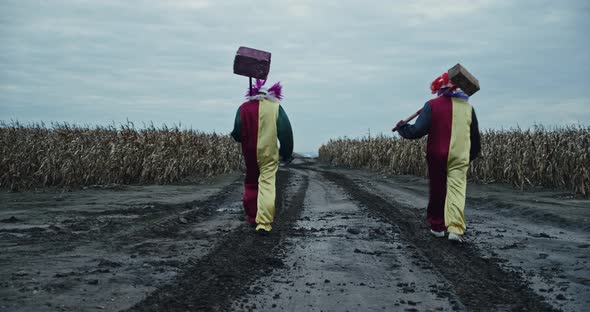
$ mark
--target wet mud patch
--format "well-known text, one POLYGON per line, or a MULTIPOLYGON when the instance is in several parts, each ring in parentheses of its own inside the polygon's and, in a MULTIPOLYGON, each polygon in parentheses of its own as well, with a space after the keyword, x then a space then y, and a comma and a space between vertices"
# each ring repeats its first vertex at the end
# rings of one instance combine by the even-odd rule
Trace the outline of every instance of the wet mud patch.
POLYGON ((260 236, 255 233, 252 226, 245 224, 225 236, 214 249, 202 258, 193 262, 189 262, 181 274, 173 282, 158 289, 149 295, 146 299, 132 307, 129 311, 221 311, 229 308, 233 300, 239 297, 260 290, 248 288, 258 278, 269 274, 274 270, 284 266, 283 259, 288 246, 282 243, 295 222, 299 217, 303 208, 303 203, 308 185, 308 178, 304 177, 297 183, 295 175, 287 171, 280 170, 277 179, 277 212, 272 232, 265 236, 260 236), (293 194, 289 194, 289 186, 295 186, 299 185, 293 194))
POLYGON ((385 200, 380 196, 365 190, 352 180, 341 174, 327 171, 322 171, 323 176, 340 187, 354 200, 374 214, 385 221, 397 225, 400 230, 400 238, 414 245, 452 285, 452 289, 467 309, 479 311, 502 310, 541 311, 555 311, 553 307, 544 301, 542 297, 533 292, 518 272, 502 269, 500 259, 492 257, 488 258, 483 258, 476 247, 469 243, 461 245, 454 244, 446 240, 436 239, 430 235, 422 212, 412 208, 407 208, 398 203, 385 200))
MULTIPOLYGON (((0 311, 90 311, 99 310, 118 311, 131 307, 159 286, 168 284, 184 271, 188 260, 203 257, 222 240, 226 234, 239 226, 243 211, 237 205, 241 196, 241 177, 232 173, 218 183, 212 183, 205 188, 194 188, 195 194, 180 194, 181 198, 165 198, 160 202, 148 203, 151 190, 158 189, 164 195, 170 187, 146 187, 143 193, 147 199, 145 206, 137 205, 134 200, 128 204, 130 197, 140 197, 140 187, 133 195, 122 192, 107 195, 95 205, 85 205, 84 197, 87 191, 71 192, 72 202, 64 201, 62 206, 49 208, 38 206, 37 196, 50 196, 46 194, 22 194, 17 201, 7 201, 0 204, 0 215, 9 221, 0 223, 0 263, 4 269, 0 271, 0 311), (117 199, 121 199, 117 205, 110 205, 117 199), (8 210, 15 205, 19 205, 17 210, 8 210), (74 206, 79 209, 70 210, 74 206)), ((171 191, 170 197, 178 194, 171 191)))

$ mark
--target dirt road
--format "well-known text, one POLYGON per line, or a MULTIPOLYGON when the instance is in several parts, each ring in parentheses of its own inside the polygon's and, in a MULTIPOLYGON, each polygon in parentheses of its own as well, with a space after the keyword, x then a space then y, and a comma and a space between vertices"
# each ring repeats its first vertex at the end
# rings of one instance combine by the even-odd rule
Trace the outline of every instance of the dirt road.
POLYGON ((590 302, 590 201, 568 197, 564 194, 542 190, 523 192, 501 185, 469 185, 466 213, 468 221, 467 244, 459 245, 431 237, 424 220, 428 189, 426 179, 407 176, 390 177, 366 171, 334 169, 299 160, 296 164, 280 170, 278 180, 277 220, 271 236, 260 237, 244 222, 241 207, 241 175, 235 174, 210 180, 201 185, 92 187, 85 190, 65 193, 54 192, 2 193, 0 199, 0 311, 251 311, 511 311, 584 311, 590 302))

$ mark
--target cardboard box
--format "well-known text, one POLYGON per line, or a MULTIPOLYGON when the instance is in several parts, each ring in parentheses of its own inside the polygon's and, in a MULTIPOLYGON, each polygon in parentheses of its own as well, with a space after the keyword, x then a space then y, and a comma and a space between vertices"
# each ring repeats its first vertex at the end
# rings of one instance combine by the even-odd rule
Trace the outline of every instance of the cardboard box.
POLYGON ((479 81, 470 73, 462 66, 458 63, 450 69, 448 70, 448 74, 451 81, 468 95, 470 96, 480 90, 479 81))

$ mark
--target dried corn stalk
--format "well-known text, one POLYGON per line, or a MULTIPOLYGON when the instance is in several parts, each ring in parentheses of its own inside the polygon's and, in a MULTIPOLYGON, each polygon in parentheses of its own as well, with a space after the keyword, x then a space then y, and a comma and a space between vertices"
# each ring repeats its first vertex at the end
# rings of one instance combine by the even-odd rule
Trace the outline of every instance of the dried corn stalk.
POLYGON ((130 123, 117 127, 113 126, 89 128, 57 123, 47 126, 43 124, 23 125, 16 122, 8 123, 0 122, 0 188, 15 190, 19 190, 51 186, 66 187, 77 187, 85 185, 124 184, 140 183, 145 184, 155 183, 160 184, 174 183, 188 177, 204 177, 224 173, 241 168, 242 162, 240 147, 228 135, 208 134, 192 130, 182 130, 177 127, 171 128, 164 126, 158 129, 152 125, 138 130, 130 123))
MULTIPOLYGON (((551 129, 538 126, 531 129, 493 130, 485 131, 482 136, 482 157, 472 163, 468 173, 468 178, 478 182, 499 182, 510 183, 522 189, 531 186, 541 186, 565 190, 590 197, 590 128, 577 125, 551 129)), ((426 176, 427 170, 425 159, 425 140, 412 141, 380 136, 356 139, 342 138, 331 140, 319 149, 319 160, 338 166, 353 168, 366 168, 380 170, 394 174, 408 174, 426 176)))

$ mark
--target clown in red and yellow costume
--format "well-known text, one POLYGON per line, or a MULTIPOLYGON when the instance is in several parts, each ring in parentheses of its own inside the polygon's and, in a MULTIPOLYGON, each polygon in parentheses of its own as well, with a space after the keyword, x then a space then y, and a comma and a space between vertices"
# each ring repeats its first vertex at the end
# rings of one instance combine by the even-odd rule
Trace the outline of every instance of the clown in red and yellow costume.
POLYGON ((256 231, 260 233, 266 233, 271 231, 275 212, 276 175, 279 163, 279 156, 285 161, 292 160, 293 144, 292 129, 287 115, 279 103, 282 98, 282 86, 278 82, 268 89, 264 87, 265 81, 257 80, 251 91, 247 95, 248 101, 242 104, 238 110, 235 119, 234 128, 231 134, 236 141, 241 143, 246 166, 246 174, 244 187, 243 204, 247 217, 247 221, 252 224, 256 224, 256 231), (277 141, 280 141, 280 149, 277 141))
POLYGON ((464 213, 467 180, 466 176, 470 161, 476 158, 480 151, 480 137, 476 115, 467 95, 452 84, 446 72, 431 83, 431 92, 439 96, 426 102, 413 126, 402 121, 398 122, 398 132, 405 139, 418 139, 428 134, 427 149, 427 159, 430 191, 427 212, 427 219, 430 224, 432 234, 438 237, 444 237, 445 230, 449 231, 449 240, 463 242, 462 236, 466 229, 464 213))

